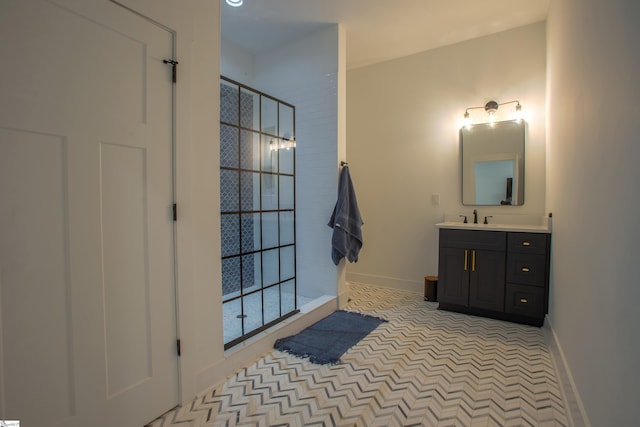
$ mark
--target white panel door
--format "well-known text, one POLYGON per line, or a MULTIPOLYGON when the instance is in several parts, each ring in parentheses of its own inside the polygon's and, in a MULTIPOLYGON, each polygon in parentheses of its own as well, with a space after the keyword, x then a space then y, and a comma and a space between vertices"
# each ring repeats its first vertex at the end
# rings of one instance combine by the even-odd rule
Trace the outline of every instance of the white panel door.
POLYGON ((172 91, 171 68, 162 61, 173 56, 173 33, 107 0, 4 0, 0 1, 0 229, 0 419, 18 419, 26 426, 141 426, 179 403, 173 241, 172 91))

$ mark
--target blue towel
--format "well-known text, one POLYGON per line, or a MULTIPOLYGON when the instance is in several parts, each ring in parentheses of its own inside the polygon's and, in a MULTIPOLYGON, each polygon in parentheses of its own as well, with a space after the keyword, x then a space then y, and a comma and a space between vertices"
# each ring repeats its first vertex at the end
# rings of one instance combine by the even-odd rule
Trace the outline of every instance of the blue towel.
POLYGON ((363 223, 357 203, 356 197, 349 171, 348 166, 343 166, 339 180, 338 198, 328 226, 333 228, 331 257, 336 266, 342 258, 346 258, 349 262, 357 262, 359 253, 363 243, 361 228, 363 223))

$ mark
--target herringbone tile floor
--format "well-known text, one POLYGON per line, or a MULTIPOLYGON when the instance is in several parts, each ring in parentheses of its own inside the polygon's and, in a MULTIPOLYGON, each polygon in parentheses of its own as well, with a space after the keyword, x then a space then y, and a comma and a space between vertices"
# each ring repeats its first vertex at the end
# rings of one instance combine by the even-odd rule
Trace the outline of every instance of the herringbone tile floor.
POLYGON ((562 396, 551 356, 544 339, 543 332, 538 328, 437 310, 437 303, 424 302, 421 294, 351 283, 349 309, 389 319, 342 356, 342 364, 320 366, 275 350, 237 373, 222 385, 201 395, 190 404, 177 409, 152 423, 151 427, 266 426, 568 426, 562 396))

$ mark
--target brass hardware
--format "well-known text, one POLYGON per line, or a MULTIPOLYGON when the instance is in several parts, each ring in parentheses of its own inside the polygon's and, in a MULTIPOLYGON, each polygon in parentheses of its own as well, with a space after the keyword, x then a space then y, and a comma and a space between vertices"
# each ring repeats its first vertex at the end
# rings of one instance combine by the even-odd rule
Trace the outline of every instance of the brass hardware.
POLYGON ((523 241, 522 244, 524 246, 530 246, 531 244, 531 243, 527 241, 523 241))
POLYGON ((464 255, 464 271, 467 271, 468 267, 468 250, 465 250, 464 255))
POLYGON ((527 267, 522 267, 521 270, 523 272, 528 272, 531 270, 527 267))
POLYGON ((520 301, 522 303, 526 303, 529 301, 525 298, 521 298, 520 301))
POLYGON ((474 249, 472 252, 472 271, 475 271, 476 265, 476 252, 474 249))

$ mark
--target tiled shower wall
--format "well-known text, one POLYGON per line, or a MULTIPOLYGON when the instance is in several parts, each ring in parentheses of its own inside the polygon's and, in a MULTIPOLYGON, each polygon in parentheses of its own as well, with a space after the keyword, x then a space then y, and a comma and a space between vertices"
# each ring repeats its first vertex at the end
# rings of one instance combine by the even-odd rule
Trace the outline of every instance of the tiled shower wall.
MULTIPOLYGON (((296 106, 296 206, 296 272, 298 296, 303 295, 310 298, 316 298, 325 295, 337 295, 338 283, 336 267, 331 260, 331 228, 327 226, 337 195, 339 161, 345 159, 338 156, 338 60, 339 32, 337 24, 310 34, 293 42, 254 57, 254 85, 269 93, 274 93, 296 106)), ((359 166, 353 165, 352 174, 359 166)))
MULTIPOLYGON (((235 215, 221 215, 221 238, 222 256, 240 253, 239 245, 246 249, 254 246, 254 220, 252 214, 244 214, 240 216, 235 215), (243 234, 238 241, 239 228, 243 234)), ((220 158, 221 166, 237 167, 236 160, 240 148, 240 164, 252 164, 254 155, 251 143, 246 139, 252 137, 246 132, 240 130, 242 141, 238 145, 238 128, 220 124, 220 158)), ((241 194, 243 198, 240 202, 245 206, 253 206, 254 182, 249 179, 242 179, 238 189, 237 171, 222 171, 220 184, 221 210, 226 211, 238 211, 238 195, 241 194)), ((220 122, 237 123, 238 117, 238 91, 222 84, 220 84, 220 122)), ((222 266, 223 288, 223 295, 239 292, 241 288, 240 257, 235 257, 223 260, 222 266)), ((253 121, 253 97, 245 93, 239 93, 242 98, 240 116, 241 123, 249 123, 253 121)), ((254 260, 252 256, 244 256, 242 262, 242 276, 245 284, 254 282, 254 260)))

